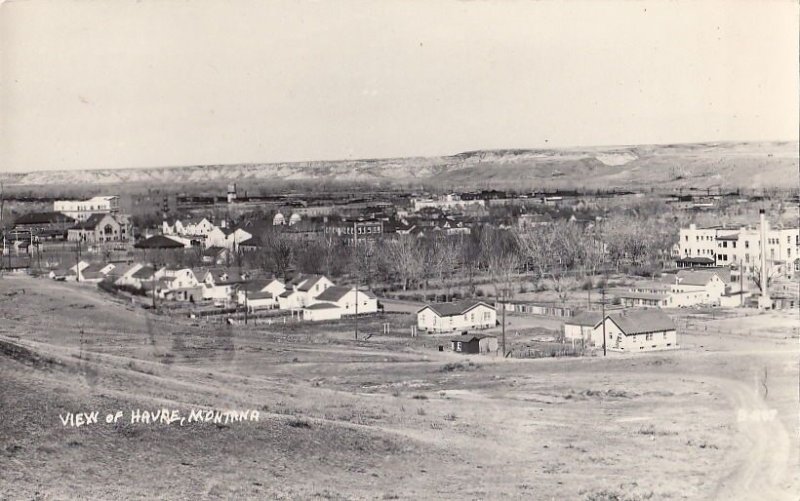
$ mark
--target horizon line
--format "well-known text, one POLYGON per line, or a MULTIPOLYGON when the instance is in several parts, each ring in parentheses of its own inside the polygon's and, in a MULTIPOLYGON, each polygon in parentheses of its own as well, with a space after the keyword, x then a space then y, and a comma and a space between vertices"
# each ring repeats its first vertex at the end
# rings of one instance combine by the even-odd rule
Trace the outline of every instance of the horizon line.
POLYGON ((483 152, 526 151, 542 151, 607 149, 624 148, 703 145, 744 144, 763 144, 800 143, 800 138, 786 139, 752 140, 741 139, 709 140, 690 142, 677 142, 655 143, 586 145, 549 146, 541 147, 521 147, 481 148, 451 153, 424 155, 387 156, 383 157, 300 160, 250 161, 235 161, 227 163, 202 163, 175 165, 130 166, 83 168, 72 169, 64 167, 60 168, 0 172, 0 176, 8 175, 68 171, 72 170, 86 172, 97 171, 120 170, 180 169, 186 169, 204 167, 220 167, 244 165, 306 164, 322 163, 368 162, 403 159, 443 157, 455 157, 460 155, 483 152))

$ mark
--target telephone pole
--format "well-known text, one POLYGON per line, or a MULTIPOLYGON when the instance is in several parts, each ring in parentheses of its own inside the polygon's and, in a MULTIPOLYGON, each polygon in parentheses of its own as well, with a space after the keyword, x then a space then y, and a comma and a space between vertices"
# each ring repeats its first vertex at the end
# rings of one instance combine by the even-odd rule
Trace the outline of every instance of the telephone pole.
POLYGON ((607 356, 607 352, 606 329, 605 322, 606 318, 605 311, 605 284, 601 290, 602 299, 601 300, 602 318, 601 320, 602 324, 603 346, 603 351, 604 357, 607 356))
POLYGON ((505 302, 505 297, 506 293, 505 292, 502 294, 501 305, 500 303, 501 308, 502 324, 502 343, 503 357, 506 358, 506 326, 505 315, 506 311, 505 302))
POLYGON ((355 340, 358 340, 358 297, 360 281, 360 264, 358 259, 357 238, 357 222, 354 221, 353 225, 354 231, 353 246, 354 244, 354 253, 356 260, 356 276, 355 299, 355 331, 354 335, 355 340))
POLYGON ((76 281, 80 283, 80 265, 81 247, 80 236, 76 242, 76 281))
POLYGON ((248 324, 248 312, 249 308, 248 299, 248 291, 247 284, 245 284, 244 292, 245 302, 245 309, 244 316, 245 324, 248 324))

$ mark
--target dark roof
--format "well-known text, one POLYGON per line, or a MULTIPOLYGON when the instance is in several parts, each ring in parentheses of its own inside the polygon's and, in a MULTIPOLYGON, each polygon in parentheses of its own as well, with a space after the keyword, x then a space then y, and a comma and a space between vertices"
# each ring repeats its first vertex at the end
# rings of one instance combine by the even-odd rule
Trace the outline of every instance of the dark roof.
POLYGON ((444 317, 447 316, 461 315, 481 304, 486 306, 491 309, 495 309, 493 307, 483 301, 475 300, 463 300, 465 301, 446 303, 432 303, 417 311, 419 312, 427 308, 431 309, 440 316, 444 317))
POLYGON ((453 342, 471 342, 475 340, 479 340, 487 338, 497 338, 493 335, 483 334, 468 334, 457 337, 454 337, 450 339, 453 342))
POLYGON ((254 279, 245 282, 238 286, 237 289, 243 291, 247 291, 248 293, 252 293, 261 292, 262 289, 275 280, 273 279, 254 279))
POLYGON ((77 223, 74 228, 76 229, 89 230, 95 230, 102 220, 104 219, 107 214, 103 213, 93 213, 85 222, 77 223))
POLYGON ((315 303, 313 304, 305 307, 305 309, 313 310, 328 309, 336 309, 340 307, 336 305, 331 303, 315 303))
POLYGON ((268 292, 264 292, 258 291, 256 292, 248 293, 248 294, 247 298, 252 300, 263 299, 269 299, 274 298, 272 294, 268 292))
POLYGON ((169 249, 184 248, 183 244, 177 241, 162 235, 157 235, 136 243, 134 247, 148 249, 169 249))
POLYGON ((150 266, 144 266, 139 269, 130 276, 133 278, 140 279, 149 278, 153 276, 154 268, 150 266))
POLYGON ((224 251, 226 250, 225 248, 217 246, 212 246, 210 247, 209 247, 203 251, 203 256, 206 256, 215 257, 219 255, 224 251))
POLYGON ((87 267, 82 270, 82 274, 99 272, 109 264, 103 263, 90 263, 87 267))
POLYGON ((686 257, 675 260, 681 262, 696 264, 713 264, 714 260, 710 258, 706 257, 686 257))
POLYGON ((59 223, 68 224, 74 224, 76 220, 60 212, 35 212, 22 215, 14 221, 14 225, 33 224, 55 224, 59 223))
POLYGON ((602 312, 598 311, 584 311, 573 317, 565 321, 565 324, 573 325, 588 326, 594 326, 598 324, 602 319, 602 312))
POLYGON ((734 234, 724 235, 720 235, 716 237, 716 240, 731 241, 737 241, 739 237, 739 233, 732 233, 734 234))
POLYGON ((316 299, 320 301, 331 301, 335 302, 340 300, 343 297, 349 292, 354 289, 350 287, 340 286, 333 286, 328 288, 319 295, 316 299))
POLYGON ((298 290, 300 291, 307 292, 311 290, 315 284, 323 278, 321 275, 307 275, 305 281, 298 283, 298 290))
POLYGON ((642 310, 626 310, 619 312, 610 313, 605 316, 610 319, 618 326, 625 335, 629 335, 656 332, 662 331, 675 330, 675 325, 670 317, 658 309, 644 309, 642 310))

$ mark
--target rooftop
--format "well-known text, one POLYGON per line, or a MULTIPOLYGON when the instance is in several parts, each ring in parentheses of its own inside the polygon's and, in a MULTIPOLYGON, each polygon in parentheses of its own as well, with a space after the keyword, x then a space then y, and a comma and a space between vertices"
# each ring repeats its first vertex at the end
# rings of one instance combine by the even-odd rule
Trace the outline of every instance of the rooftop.
POLYGON ((475 300, 464 300, 464 301, 445 303, 432 303, 417 311, 419 311, 429 308, 442 317, 460 315, 465 313, 479 305, 483 305, 493 310, 495 309, 483 301, 475 300))
POLYGON ((657 332, 668 330, 675 330, 675 325, 670 317, 668 316, 659 309, 643 309, 639 310, 625 310, 607 314, 606 317, 613 321, 625 335, 630 335, 657 332))

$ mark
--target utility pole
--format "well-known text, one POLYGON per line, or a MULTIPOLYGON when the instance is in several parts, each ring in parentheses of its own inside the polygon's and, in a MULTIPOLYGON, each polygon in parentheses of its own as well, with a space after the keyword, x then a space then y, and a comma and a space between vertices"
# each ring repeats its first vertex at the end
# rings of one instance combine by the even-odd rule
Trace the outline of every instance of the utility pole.
POLYGON ((360 271, 358 259, 357 238, 357 222, 354 221, 353 225, 354 231, 353 246, 354 244, 354 253, 356 260, 356 276, 355 299, 355 326, 354 339, 358 341, 358 297, 360 281, 360 271))
POLYGON ((248 324, 248 312, 249 308, 248 299, 248 289, 246 284, 245 286, 244 292, 245 300, 245 312, 244 316, 245 324, 248 324))
POLYGON ((605 320, 606 320, 605 309, 605 284, 601 290, 602 297, 601 301, 602 315, 601 323, 602 322, 603 347, 603 351, 604 357, 607 356, 607 348, 605 320))
POLYGON ((507 353, 506 350, 506 326, 505 315, 506 311, 505 302, 505 298, 506 292, 502 293, 501 305, 500 303, 501 308, 502 324, 502 341, 503 357, 505 358, 507 353))
POLYGON ((81 245, 80 238, 79 236, 76 242, 76 281, 80 283, 80 263, 81 245))

